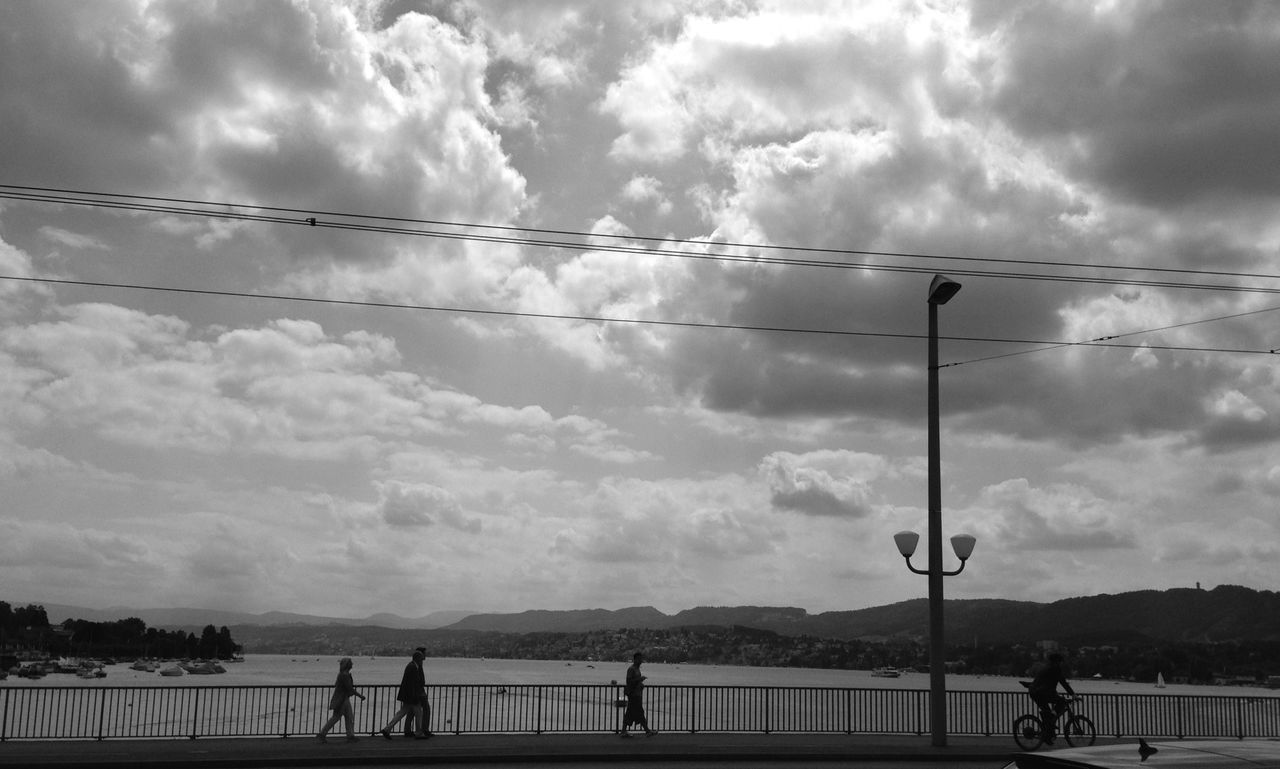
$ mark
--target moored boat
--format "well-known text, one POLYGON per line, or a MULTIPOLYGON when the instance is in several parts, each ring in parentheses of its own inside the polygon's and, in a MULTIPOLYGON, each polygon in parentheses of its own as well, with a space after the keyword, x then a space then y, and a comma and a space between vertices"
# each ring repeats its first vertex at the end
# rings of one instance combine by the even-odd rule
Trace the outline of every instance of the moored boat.
POLYGON ((871 673, 873 677, 896 678, 900 677, 901 671, 892 667, 878 667, 873 669, 871 673))

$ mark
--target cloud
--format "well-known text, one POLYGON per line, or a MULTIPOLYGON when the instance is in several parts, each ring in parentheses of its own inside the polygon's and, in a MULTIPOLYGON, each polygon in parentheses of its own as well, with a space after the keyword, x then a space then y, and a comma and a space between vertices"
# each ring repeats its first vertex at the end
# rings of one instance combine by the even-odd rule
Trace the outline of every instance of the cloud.
POLYGON ((872 489, 872 482, 889 472, 882 459, 871 455, 840 451, 820 451, 801 456, 784 452, 776 452, 765 457, 760 466, 761 474, 769 485, 772 505, 776 508, 810 515, 857 519, 870 515, 875 508, 876 496, 872 489))
POLYGON ((1099 498, 1086 488, 1065 484, 1054 484, 1045 488, 1035 488, 1024 479, 1011 479, 984 489, 975 502, 974 508, 984 511, 988 527, 994 530, 999 546, 1007 552, 1059 551, 1080 553, 1100 549, 1132 549, 1138 544, 1138 538, 1131 526, 1125 522, 1114 504, 1099 498))
POLYGON ((473 534, 481 532, 481 522, 475 518, 467 518, 455 496, 445 489, 427 484, 409 484, 397 482, 384 482, 376 484, 379 499, 376 508, 381 518, 389 525, 395 527, 421 528, 442 524, 473 534))
POLYGON ((1052 142, 1087 177, 1126 197, 1151 205, 1175 207, 1221 197, 1237 201, 1280 192, 1274 176, 1262 170, 1280 162, 1272 135, 1279 98, 1280 66, 1276 57, 1280 16, 1270 3, 1208 4, 1146 4, 1112 7, 1106 10, 1039 2, 1013 10, 996 3, 975 3, 975 26, 984 34, 1007 41, 998 58, 999 88, 995 104, 1022 133, 1052 142))

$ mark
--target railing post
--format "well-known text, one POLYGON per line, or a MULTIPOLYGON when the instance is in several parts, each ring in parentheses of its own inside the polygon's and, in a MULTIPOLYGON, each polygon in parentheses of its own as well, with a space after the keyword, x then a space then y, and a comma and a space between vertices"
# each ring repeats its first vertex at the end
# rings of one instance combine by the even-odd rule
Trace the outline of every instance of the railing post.
POLYGON ((536 700, 536 722, 535 733, 540 735, 543 731, 542 710, 542 697, 543 689, 542 685, 537 685, 536 691, 537 695, 536 700))
POLYGON ((764 733, 767 734, 771 733, 771 689, 766 689, 764 695, 764 733))
POLYGON ((8 736, 7 732, 8 716, 9 708, 10 690, 5 689, 4 694, 4 701, 3 712, 0 716, 0 742, 7 741, 8 736))
POLYGON ((198 735, 198 719, 201 688, 193 688, 192 718, 191 727, 190 739, 195 740, 198 735))
POLYGON ((107 689, 99 689, 100 702, 98 726, 96 739, 101 742, 104 738, 103 731, 104 727, 105 713, 107 697, 107 689))

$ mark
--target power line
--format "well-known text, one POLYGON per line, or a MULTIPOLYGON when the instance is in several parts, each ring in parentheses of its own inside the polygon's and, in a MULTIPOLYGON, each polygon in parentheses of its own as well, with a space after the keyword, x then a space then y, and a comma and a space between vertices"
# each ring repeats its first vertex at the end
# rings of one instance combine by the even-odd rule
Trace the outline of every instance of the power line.
MULTIPOLYGON (((549 248, 581 249, 616 253, 663 256, 686 259, 906 273, 932 273, 936 266, 893 265, 787 257, 770 257, 747 253, 704 253, 669 247, 625 245, 628 241, 712 249, 741 249, 787 253, 805 253, 1015 265, 1270 280, 1280 280, 1280 275, 1272 274, 1012 259, 850 249, 837 249, 608 234, 374 215, 184 199, 0 184, 0 199, 250 221, 362 232, 549 248), (523 237, 514 235, 478 234, 472 230, 514 233, 527 232, 549 237, 523 237), (453 229, 430 229, 366 223, 382 221, 453 229)), ((1147 280, 1015 271, 951 268, 950 273, 961 276, 1120 286, 1280 294, 1280 287, 1249 286, 1169 280, 1147 280)))
MULTIPOLYGON (((316 227, 363 232, 542 247, 577 249, 734 262, 914 273, 934 272, 933 266, 885 265, 727 253, 700 253, 674 249, 588 242, 603 239, 724 248, 892 257, 900 258, 962 261, 1253 278, 1280 279, 1280 275, 1003 259, 845 249, 828 249, 590 233, 571 231, 359 214, 186 199, 0 184, 0 198, 55 204, 316 227), (476 229, 487 232, 533 232, 541 235, 572 236, 583 240, 556 240, 467 232, 476 229), (455 228, 447 231, 365 224, 371 221, 386 221, 455 228), (351 219, 355 222, 321 221, 320 216, 351 219), (315 214, 301 219, 286 214, 315 214)), ((47 279, 38 279, 46 282, 231 296, 522 317, 711 328, 903 338, 922 338, 918 335, 616 318, 370 302, 236 292, 47 279)), ((1028 340, 948 337, 952 340, 1042 345, 1034 349, 949 363, 942 367, 961 365, 1075 346, 1110 346, 1207 352, 1274 353, 1278 351, 1146 345, 1120 345, 1111 343, 1113 339, 1269 311, 1263 310, 1075 342, 1048 342, 1028 340)), ((1116 285, 1269 293, 1280 293, 1280 288, 1257 287, 963 269, 950 269, 953 275, 1116 285)), ((28 279, 1 275, 0 279, 28 279)))
MULTIPOLYGON (((1154 328, 1109 335, 1084 342, 1055 343, 1043 347, 959 361, 939 366, 942 368, 989 361, 1054 350, 1072 346, 1090 346, 1120 338, 1134 336, 1219 321, 1279 311, 1280 306, 1173 324, 1154 328)), ((1135 347, 1151 349, 1172 349, 1170 348, 1159 348, 1149 345, 1135 345, 1135 347)), ((1266 352, 1272 354, 1279 353, 1280 349, 1272 349, 1265 351, 1253 351, 1259 353, 1266 352)))
MULTIPOLYGON (((674 327, 899 339, 926 339, 924 334, 880 332, 828 329, 628 318, 442 306, 298 296, 294 295, 253 293, 227 290, 191 288, 40 277, 0 275, 0 280, 115 289, 147 291, 332 305, 511 317, 674 327)), ((942 336, 942 340, 981 343, 1046 345, 1051 347, 1078 346, 1194 352, 1251 354, 1271 355, 1278 350, 1268 350, 1118 343, 1109 341, 1067 342, 1011 338, 956 336, 942 336)), ((961 365, 953 362, 942 367, 961 365)))

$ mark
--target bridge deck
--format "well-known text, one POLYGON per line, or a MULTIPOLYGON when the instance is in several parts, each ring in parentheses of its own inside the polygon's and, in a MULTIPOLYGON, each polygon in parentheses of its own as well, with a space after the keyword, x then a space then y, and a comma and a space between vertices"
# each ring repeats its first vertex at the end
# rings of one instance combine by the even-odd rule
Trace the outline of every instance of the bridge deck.
POLYGON ((0 744, 0 766, 53 768, 58 767, 238 767, 445 763, 611 760, 664 761, 709 759, 772 760, 894 760, 1001 761, 1017 750, 1011 737, 950 737, 947 747, 932 747, 929 737, 885 735, 663 733, 649 738, 639 734, 629 739, 607 734, 544 734, 440 735, 422 741, 364 736, 352 744, 338 736, 321 745, 315 738, 219 738, 152 740, 13 740, 0 744))

